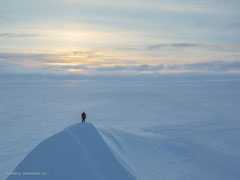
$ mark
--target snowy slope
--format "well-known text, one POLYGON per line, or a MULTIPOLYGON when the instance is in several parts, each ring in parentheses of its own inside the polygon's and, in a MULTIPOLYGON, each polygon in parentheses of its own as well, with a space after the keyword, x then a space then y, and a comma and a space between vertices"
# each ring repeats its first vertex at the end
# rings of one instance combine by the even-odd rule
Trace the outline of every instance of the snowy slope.
MULTIPOLYGON (((14 169, 31 151, 34 147, 45 139, 80 120, 82 110, 86 110, 88 117, 87 121, 94 124, 108 146, 121 164, 139 180, 196 180, 239 180, 240 174, 240 119, 240 80, 234 81, 223 81, 219 78, 219 81, 192 81, 160 83, 152 82, 111 84, 105 83, 54 84, 18 84, 0 85, 0 180, 5 180, 14 169)), ((63 131, 61 143, 56 145, 62 147, 54 151, 51 156, 56 156, 59 151, 67 151, 60 159, 55 158, 56 162, 66 161, 60 166, 66 166, 69 158, 67 154, 74 154, 73 146, 79 149, 79 145, 70 143, 75 140, 69 136, 67 131, 63 131)), ((38 168, 37 172, 46 170, 38 168)), ((71 159, 81 159, 77 156, 71 159)), ((47 165, 52 163, 48 160, 47 165)), ((50 157, 41 157, 39 163, 41 159, 50 157)), ((80 141, 84 144, 84 139, 80 141)))
POLYGON ((75 180, 131 180, 135 179, 118 161, 113 155, 111 151, 105 143, 94 126, 90 123, 82 124, 78 123, 53 136, 42 142, 28 154, 22 162, 17 166, 12 175, 8 177, 8 180, 19 179, 17 180, 24 179, 24 180, 31 179, 38 179, 51 180, 55 179, 60 180, 64 180, 68 179, 75 180))
POLYGON ((144 129, 144 132, 131 131, 116 129, 104 129, 100 131, 102 134, 105 141, 115 154, 118 159, 123 161, 122 164, 130 169, 138 180, 156 180, 160 179, 167 180, 236 180, 240 180, 240 173, 239 169, 240 165, 239 147, 239 139, 233 137, 240 137, 239 127, 232 128, 224 122, 217 122, 214 124, 196 124, 191 126, 179 125, 149 127, 144 129))

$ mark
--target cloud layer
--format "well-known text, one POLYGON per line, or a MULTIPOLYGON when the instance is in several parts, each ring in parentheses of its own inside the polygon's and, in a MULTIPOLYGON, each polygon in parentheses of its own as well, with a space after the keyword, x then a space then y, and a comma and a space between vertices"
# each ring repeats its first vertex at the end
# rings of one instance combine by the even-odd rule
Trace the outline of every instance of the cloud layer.
POLYGON ((0 38, 27 38, 40 36, 38 34, 34 34, 24 33, 15 34, 17 33, 0 33, 0 38))
POLYGON ((185 63, 165 64, 161 63, 157 64, 148 64, 143 62, 139 62, 135 61, 130 64, 128 62, 120 61, 112 60, 114 61, 107 61, 103 59, 109 57, 101 54, 97 51, 75 51, 68 54, 65 53, 61 54, 36 54, 32 53, 28 54, 4 53, 0 53, 0 71, 7 73, 41 73, 66 74, 70 73, 93 74, 117 74, 121 75, 126 74, 158 73, 182 73, 186 72, 209 73, 240 73, 240 61, 211 61, 203 62, 185 63))
POLYGON ((191 43, 166 43, 164 44, 157 44, 151 45, 147 47, 148 50, 152 50, 164 48, 185 48, 200 47, 205 47, 205 46, 201 44, 191 43))
POLYGON ((179 73, 184 72, 188 72, 209 73, 240 73, 240 61, 234 61, 230 62, 226 61, 215 61, 211 62, 202 62, 192 63, 178 64, 166 65, 162 64, 156 65, 150 65, 146 64, 131 66, 128 65, 124 66, 117 66, 105 67, 89 68, 84 66, 78 67, 71 67, 74 68, 80 68, 88 71, 90 70, 110 72, 116 73, 119 72, 125 72, 146 73, 168 73, 175 72, 173 73, 179 72, 179 73))

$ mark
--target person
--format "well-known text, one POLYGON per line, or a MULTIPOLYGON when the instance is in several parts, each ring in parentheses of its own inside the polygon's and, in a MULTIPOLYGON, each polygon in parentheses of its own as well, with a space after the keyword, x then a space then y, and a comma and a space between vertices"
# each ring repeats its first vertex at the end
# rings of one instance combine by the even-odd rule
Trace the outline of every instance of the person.
POLYGON ((82 114, 82 123, 85 123, 86 115, 86 113, 84 111, 82 114))

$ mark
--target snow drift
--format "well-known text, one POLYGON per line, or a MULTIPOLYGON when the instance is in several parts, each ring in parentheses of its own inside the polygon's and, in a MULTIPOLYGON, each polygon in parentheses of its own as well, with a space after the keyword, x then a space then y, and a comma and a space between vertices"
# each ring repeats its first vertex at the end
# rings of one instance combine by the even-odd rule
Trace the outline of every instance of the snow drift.
POLYGON ((25 180, 30 179, 39 180, 37 179, 52 180, 56 179, 59 180, 64 180, 68 179, 75 180, 133 180, 137 179, 132 175, 120 164, 106 144, 94 126, 90 123, 82 124, 78 123, 47 139, 42 142, 29 153, 22 162, 18 165, 14 171, 6 180, 12 180, 16 179, 19 180, 23 179, 25 180))

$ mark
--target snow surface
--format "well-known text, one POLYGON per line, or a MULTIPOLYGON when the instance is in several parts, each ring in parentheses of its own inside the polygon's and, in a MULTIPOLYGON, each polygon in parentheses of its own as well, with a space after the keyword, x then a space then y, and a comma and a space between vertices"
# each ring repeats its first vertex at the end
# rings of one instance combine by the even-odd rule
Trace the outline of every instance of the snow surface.
POLYGON ((64 180, 68 179, 75 180, 85 179, 94 180, 136 180, 118 161, 114 156, 111 151, 105 143, 96 129, 91 123, 82 124, 78 123, 53 136, 42 142, 28 154, 9 177, 8 180, 20 180, 35 179, 54 180, 52 179, 64 180))
POLYGON ((177 180, 181 179, 188 180, 239 180, 240 154, 240 80, 220 76, 214 79, 207 78, 201 79, 172 79, 164 81, 115 81, 111 82, 97 81, 75 81, 52 83, 33 82, 5 83, 0 83, 0 179, 5 180, 8 176, 32 149, 43 140, 61 131, 65 128, 80 121, 82 110, 87 112, 87 122, 91 122, 98 130, 108 146, 122 165, 139 180, 177 180))

